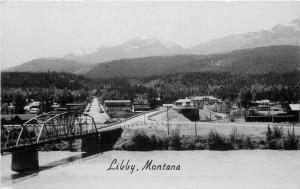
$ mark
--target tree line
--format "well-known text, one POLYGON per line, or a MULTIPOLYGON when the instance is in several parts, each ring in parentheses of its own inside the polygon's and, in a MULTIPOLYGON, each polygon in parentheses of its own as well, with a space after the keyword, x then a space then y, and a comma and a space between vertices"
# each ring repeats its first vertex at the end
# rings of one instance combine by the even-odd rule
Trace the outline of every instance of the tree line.
POLYGON ((118 79, 102 81, 102 89, 106 91, 109 98, 122 99, 134 96, 135 93, 146 93, 151 101, 154 97, 159 97, 162 103, 171 103, 180 98, 184 98, 190 96, 211 95, 224 100, 233 101, 239 101, 243 107, 247 102, 252 101, 266 99, 277 102, 284 103, 298 103, 300 96, 300 72, 296 71, 295 72, 279 73, 254 74, 238 75, 234 75, 229 73, 223 72, 184 73, 155 76, 144 78, 118 79))
MULTIPOLYGON (((297 103, 300 99, 300 71, 293 71, 295 72, 236 75, 224 72, 181 73, 177 73, 140 78, 122 78, 95 80, 88 79, 83 76, 67 73, 59 73, 55 72, 43 73, 17 72, 5 72, 1 74, 1 82, 2 86, 1 95, 1 105, 13 102, 16 106, 16 113, 24 113, 23 107, 27 102, 26 100, 34 99, 42 102, 56 102, 62 104, 77 101, 82 101, 92 95, 96 95, 101 96, 102 101, 106 99, 126 99, 133 100, 137 95, 141 95, 149 100, 151 107, 164 103, 172 103, 178 99, 190 96, 211 95, 224 100, 231 101, 238 101, 241 106, 247 106, 247 102, 252 101, 266 99, 277 102, 284 103, 297 103)), ((1 107, 2 112, 4 107, 1 107)))
POLYGON ((64 105, 64 104, 73 102, 78 101, 85 101, 90 95, 94 87, 95 89, 94 83, 80 75, 76 75, 68 73, 60 73, 56 72, 42 73, 18 72, 5 72, 1 74, 1 113, 7 113, 10 111, 8 107, 11 103, 15 108, 13 113, 25 113, 24 107, 32 100, 39 101, 49 109, 49 106, 55 102, 56 103, 64 105))

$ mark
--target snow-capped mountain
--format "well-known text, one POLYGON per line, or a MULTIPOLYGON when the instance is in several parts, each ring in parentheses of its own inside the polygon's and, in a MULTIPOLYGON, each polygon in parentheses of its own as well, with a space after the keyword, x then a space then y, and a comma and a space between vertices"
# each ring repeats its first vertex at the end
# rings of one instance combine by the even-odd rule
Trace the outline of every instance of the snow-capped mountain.
POLYGON ((175 44, 164 40, 156 37, 150 36, 140 36, 132 39, 121 45, 120 46, 125 49, 133 49, 144 48, 149 46, 162 47, 166 48, 170 50, 181 50, 183 49, 179 46, 175 44))
POLYGON ((76 49, 70 53, 66 54, 63 58, 69 60, 70 60, 74 59, 79 56, 84 56, 89 54, 94 53, 98 50, 96 49, 89 48, 83 47, 81 47, 76 49))
POLYGON ((204 43, 198 45, 187 49, 187 52, 193 54, 212 54, 219 53, 230 52, 234 50, 254 48, 259 47, 277 45, 293 45, 300 46, 300 19, 296 19, 286 24, 280 24, 276 25, 269 30, 240 34, 235 35, 231 35, 204 43))
POLYGON ((170 55, 181 54, 185 51, 183 48, 177 45, 170 42, 159 39, 156 37, 141 36, 143 37, 136 37, 122 44, 118 45, 98 48, 95 52, 78 56, 69 56, 64 58, 78 61, 90 63, 99 63, 104 62, 121 59, 131 58, 135 58, 151 56, 170 55))

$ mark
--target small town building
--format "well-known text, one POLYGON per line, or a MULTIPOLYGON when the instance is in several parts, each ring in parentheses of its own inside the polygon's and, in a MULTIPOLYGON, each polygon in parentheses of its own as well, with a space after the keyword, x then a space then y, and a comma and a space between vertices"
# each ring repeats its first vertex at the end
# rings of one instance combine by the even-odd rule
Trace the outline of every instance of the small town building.
POLYGON ((259 105, 256 109, 256 114, 258 115, 267 116, 271 116, 279 114, 284 114, 287 112, 283 112, 285 111, 281 108, 282 107, 278 105, 274 106, 264 105, 259 105))
POLYGON ((191 103, 191 99, 185 98, 187 99, 180 99, 175 102, 175 106, 178 107, 189 107, 193 106, 192 101, 191 103))
POLYGON ((263 105, 264 104, 265 105, 269 105, 270 104, 270 100, 266 99, 262 99, 264 100, 259 100, 255 101, 255 103, 263 105))
POLYGON ((131 111, 132 109, 132 104, 130 100, 105 100, 104 103, 104 105, 106 109, 108 112, 125 111, 131 111))
POLYGON ((166 107, 172 108, 173 106, 173 104, 164 104, 161 106, 166 107))
POLYGON ((222 102, 220 100, 212 96, 196 96, 187 98, 183 99, 180 99, 175 102, 175 108, 192 108, 203 109, 204 105, 213 105, 217 103, 222 102))
POLYGON ((132 107, 132 111, 135 112, 140 112, 149 111, 150 109, 150 104, 147 99, 142 96, 138 96, 133 100, 132 107))
POLYGON ((106 111, 110 117, 111 118, 126 118, 131 116, 135 114, 136 113, 132 112, 132 104, 130 100, 105 100, 104 103, 104 107, 106 111))
POLYGON ((132 107, 132 111, 135 112, 140 112, 149 111, 150 109, 150 104, 133 104, 132 107))
POLYGON ((192 98, 191 97, 191 101, 194 106, 198 108, 203 109, 203 106, 206 105, 210 105, 214 104, 218 102, 218 99, 212 96, 196 96, 192 98))
POLYGON ((295 122, 299 122, 300 120, 300 104, 289 104, 290 110, 288 112, 289 114, 295 116, 295 122))
POLYGON ((26 112, 27 113, 34 114, 38 114, 40 112, 41 108, 41 103, 38 101, 32 101, 29 105, 25 106, 24 109, 26 112))

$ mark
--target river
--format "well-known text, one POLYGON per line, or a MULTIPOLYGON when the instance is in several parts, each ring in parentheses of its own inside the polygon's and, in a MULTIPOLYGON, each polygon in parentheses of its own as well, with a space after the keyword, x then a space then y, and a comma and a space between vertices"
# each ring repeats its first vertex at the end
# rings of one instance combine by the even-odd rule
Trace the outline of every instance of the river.
MULTIPOLYGON (((9 155, 2 156, 1 161, 1 180, 3 188, 11 188, 30 189, 39 188, 46 189, 51 188, 59 189, 68 188, 72 189, 87 188, 162 188, 226 188, 234 189, 249 188, 270 188, 274 189, 279 188, 296 189, 300 189, 300 151, 280 151, 258 150, 218 151, 208 151, 159 151, 143 152, 111 151, 95 155, 83 157, 82 152, 39 152, 40 172, 33 174, 25 174, 19 175, 10 170, 11 156, 9 155), (152 164, 167 164, 180 166, 180 170, 141 170, 148 160, 153 160, 152 164), (115 158, 119 163, 129 161, 129 165, 135 165, 135 171, 127 170, 107 170, 115 158)), ((116 168, 115 165, 111 168, 116 168)))

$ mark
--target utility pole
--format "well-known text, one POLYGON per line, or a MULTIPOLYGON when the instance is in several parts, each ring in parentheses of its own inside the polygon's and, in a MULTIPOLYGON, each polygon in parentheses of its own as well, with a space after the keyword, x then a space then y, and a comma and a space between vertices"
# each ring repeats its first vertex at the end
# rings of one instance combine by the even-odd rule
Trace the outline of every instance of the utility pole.
POLYGON ((295 134, 294 131, 294 121, 293 124, 293 136, 295 134))
POLYGON ((196 126, 197 116, 198 118, 197 113, 198 113, 196 108, 195 114, 196 112, 195 123, 195 135, 197 138, 197 131, 196 126))
POLYGON ((144 111, 144 126, 145 124, 145 109, 144 111))
POLYGON ((14 106, 13 107, 12 103, 7 107, 9 108, 11 121, 11 125, 13 125, 12 114, 12 110, 13 112, 14 106))
POLYGON ((168 135, 169 137, 169 116, 168 111, 169 107, 167 105, 167 123, 168 135))
POLYGON ((221 108, 220 113, 223 113, 222 108, 223 101, 222 103, 221 101, 221 108))

